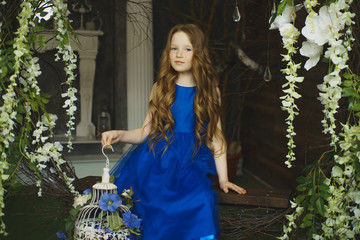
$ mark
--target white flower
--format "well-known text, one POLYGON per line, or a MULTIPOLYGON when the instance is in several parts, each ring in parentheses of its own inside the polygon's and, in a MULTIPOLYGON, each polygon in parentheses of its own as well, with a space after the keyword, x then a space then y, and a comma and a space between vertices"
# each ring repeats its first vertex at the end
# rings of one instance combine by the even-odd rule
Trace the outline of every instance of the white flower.
POLYGON ((303 35, 304 36, 309 40, 321 46, 328 42, 332 37, 331 24, 332 22, 328 12, 328 7, 325 5, 320 8, 319 15, 315 16, 314 17, 310 15, 306 18, 305 25, 302 29, 301 31, 303 35))
POLYGON ((350 165, 346 166, 345 169, 344 173, 347 177, 351 177, 353 174, 353 170, 354 170, 352 166, 350 165))
POLYGON ((360 209, 357 208, 353 210, 355 218, 358 219, 360 219, 360 209))
POLYGON ((282 25, 289 23, 293 21, 293 7, 287 4, 283 12, 275 18, 275 19, 272 23, 270 27, 271 30, 275 29, 279 29, 282 25))
POLYGON ((74 209, 75 208, 78 206, 82 206, 81 207, 85 204, 86 204, 89 199, 91 195, 89 194, 85 194, 87 195, 79 195, 79 196, 75 198, 73 205, 74 209))
POLYGON ((308 70, 315 66, 318 62, 323 51, 323 46, 320 46, 314 42, 313 42, 309 40, 302 43, 302 46, 299 51, 301 55, 308 57, 310 58, 306 61, 304 68, 307 70, 308 70))
POLYGON ((284 45, 285 44, 293 44, 296 40, 299 35, 299 31, 298 30, 294 25, 289 23, 284 23, 286 24, 281 25, 279 29, 280 33, 283 38, 284 45))
POLYGON ((333 176, 331 177, 342 177, 343 175, 343 170, 338 166, 334 166, 332 169, 331 175, 333 176))
POLYGON ((130 190, 124 190, 121 195, 127 198, 131 198, 132 197, 128 194, 132 191, 130 190))
POLYGON ((351 198, 352 196, 353 201, 357 204, 360 204, 360 192, 359 191, 355 191, 354 193, 353 191, 351 198))
POLYGON ((54 128, 56 124, 56 120, 58 119, 57 115, 53 114, 49 114, 47 115, 43 115, 42 118, 42 122, 51 129, 53 129, 54 128))

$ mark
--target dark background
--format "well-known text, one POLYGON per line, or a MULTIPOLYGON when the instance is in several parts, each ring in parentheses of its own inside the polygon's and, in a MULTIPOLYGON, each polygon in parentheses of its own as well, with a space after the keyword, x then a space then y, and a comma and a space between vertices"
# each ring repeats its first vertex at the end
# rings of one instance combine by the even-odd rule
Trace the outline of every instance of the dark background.
MULTIPOLYGON (((271 186, 281 188, 294 188, 296 179, 305 165, 316 160, 329 148, 328 144, 329 138, 322 133, 321 119, 323 118, 322 107, 317 99, 318 93, 316 85, 320 83, 327 70, 327 64, 321 63, 311 71, 300 70, 298 75, 306 78, 299 86, 298 91, 303 97, 297 101, 301 114, 296 117, 294 124, 296 133, 295 140, 296 147, 295 152, 297 159, 292 169, 287 169, 284 163, 287 152, 286 126, 285 121, 287 114, 281 110, 281 102, 279 98, 283 95, 281 87, 286 81, 280 71, 284 66, 280 55, 285 53, 278 30, 269 30, 268 23, 273 2, 268 0, 246 0, 238 1, 241 18, 240 22, 234 22, 232 16, 235 6, 235 0, 185 0, 177 1, 153 0, 153 33, 152 40, 154 44, 154 76, 156 76, 160 54, 165 45, 168 31, 173 25, 181 23, 194 23, 200 26, 208 36, 213 59, 220 76, 220 88, 222 92, 222 110, 223 129, 228 142, 241 142, 242 154, 245 168, 271 186), (235 47, 239 47, 253 60, 261 66, 262 71, 253 71, 236 56, 235 47), (270 69, 273 79, 269 82, 264 82, 263 71, 267 65, 270 69)), ((93 104, 93 124, 97 125, 97 117, 103 107, 107 107, 111 115, 112 129, 127 129, 126 74, 126 24, 125 1, 92 0, 93 12, 84 15, 85 23, 96 17, 102 21, 101 29, 104 33, 99 39, 100 44, 97 59, 93 104)), ((42 84, 49 85, 49 74, 58 74, 59 70, 55 73, 51 66, 48 72, 44 64, 42 84)), ((70 17, 73 21, 74 30, 79 27, 79 13, 72 13, 70 17)), ((304 22, 304 9, 297 14, 297 20, 300 24, 304 22)), ((307 60, 298 54, 295 58, 295 62, 303 62, 307 60)), ((50 86, 57 86, 58 77, 50 77, 55 80, 50 86)), ((41 61, 49 58, 45 53, 41 61)), ((341 122, 343 112, 337 116, 341 122)), ((59 133, 66 130, 59 128, 59 133)), ((68 1, 69 6, 74 1, 68 1)))

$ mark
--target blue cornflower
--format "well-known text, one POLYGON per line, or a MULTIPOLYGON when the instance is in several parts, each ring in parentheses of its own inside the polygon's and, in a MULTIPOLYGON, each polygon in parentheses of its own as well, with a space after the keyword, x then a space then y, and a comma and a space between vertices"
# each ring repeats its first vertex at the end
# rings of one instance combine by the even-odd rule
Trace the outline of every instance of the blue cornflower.
POLYGON ((110 212, 114 212, 122 203, 122 202, 119 195, 115 194, 104 193, 100 198, 99 201, 99 206, 101 210, 105 211, 109 210, 110 212))
POLYGON ((132 228, 140 228, 141 219, 139 219, 137 215, 133 214, 130 211, 128 212, 123 213, 123 222, 127 227, 132 228))
POLYGON ((92 189, 87 189, 83 191, 84 196, 85 195, 89 195, 88 194, 92 193, 92 189))
POLYGON ((67 236, 62 232, 60 231, 59 230, 56 234, 59 239, 62 240, 68 240, 67 236))

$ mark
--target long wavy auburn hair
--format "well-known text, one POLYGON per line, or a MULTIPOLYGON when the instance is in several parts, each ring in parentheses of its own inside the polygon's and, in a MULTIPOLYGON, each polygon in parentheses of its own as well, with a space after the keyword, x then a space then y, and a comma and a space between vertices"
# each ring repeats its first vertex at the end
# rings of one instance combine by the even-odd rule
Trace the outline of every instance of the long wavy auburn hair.
POLYGON ((178 73, 171 67, 170 56, 171 41, 174 34, 178 32, 184 32, 188 37, 193 47, 192 71, 195 81, 197 92, 194 99, 194 111, 196 119, 195 131, 197 142, 194 152, 198 149, 201 144, 205 142, 215 155, 214 149, 211 143, 214 136, 220 139, 222 145, 219 154, 226 150, 226 145, 223 134, 217 126, 218 121, 220 117, 220 94, 218 88, 218 76, 213 66, 209 53, 207 40, 200 28, 193 24, 187 24, 183 25, 177 25, 172 28, 168 34, 167 43, 161 57, 159 71, 149 104, 149 109, 151 110, 152 116, 150 124, 151 128, 150 136, 148 142, 151 149, 162 139, 167 140, 167 145, 163 152, 165 152, 172 139, 175 124, 174 119, 170 110, 175 101, 176 81, 178 77, 178 73))

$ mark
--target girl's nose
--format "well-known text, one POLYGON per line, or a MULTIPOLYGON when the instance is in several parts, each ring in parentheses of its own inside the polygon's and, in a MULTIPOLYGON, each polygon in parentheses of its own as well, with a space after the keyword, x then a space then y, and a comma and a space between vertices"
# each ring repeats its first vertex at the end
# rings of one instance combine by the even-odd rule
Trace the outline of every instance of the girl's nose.
POLYGON ((176 56, 178 57, 182 57, 183 55, 181 50, 179 49, 177 52, 176 56))

